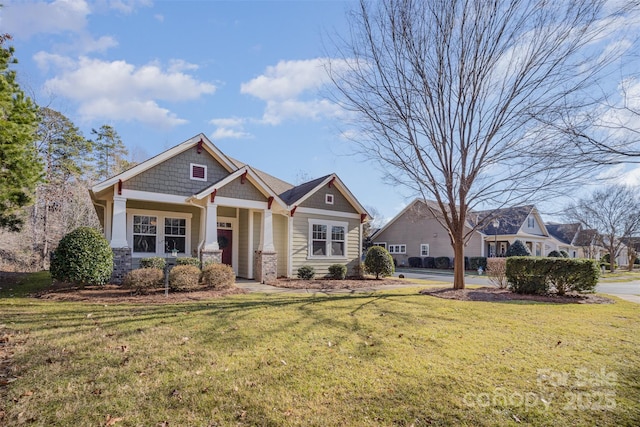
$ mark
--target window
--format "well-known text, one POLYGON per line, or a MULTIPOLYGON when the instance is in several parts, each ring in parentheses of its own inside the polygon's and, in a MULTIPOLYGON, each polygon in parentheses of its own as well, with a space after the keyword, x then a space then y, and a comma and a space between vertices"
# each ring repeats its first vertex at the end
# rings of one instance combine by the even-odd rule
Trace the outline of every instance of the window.
POLYGON ((157 229, 157 216, 133 215, 133 251, 141 253, 156 253, 157 229))
POLYGON ((420 247, 420 252, 421 256, 429 256, 429 244, 421 244, 420 247))
POLYGON ((328 204, 333 205, 334 203, 334 198, 333 194, 326 194, 325 197, 325 203, 328 204))
POLYGON ((190 163, 190 179, 192 180, 205 181, 207 180, 207 167, 206 165, 202 165, 190 163))
POLYGON ((529 216, 527 220, 528 221, 527 226, 528 224, 528 228, 535 228, 535 221, 534 217, 529 216))
POLYGON ((385 242, 374 242, 374 246, 379 246, 384 248, 387 249, 387 243, 385 242))
POLYGON ((389 245, 389 253, 392 254, 406 254, 406 245, 404 244, 391 244, 393 245, 389 245))
POLYGON ((186 219, 182 218, 171 218, 167 217, 164 221, 165 247, 165 252, 168 253, 175 249, 177 249, 179 253, 185 253, 186 245, 186 219))
POLYGON ((310 243, 309 257, 326 257, 343 258, 346 256, 347 244, 347 228, 348 224, 344 222, 326 221, 309 219, 310 231, 309 237, 310 243))

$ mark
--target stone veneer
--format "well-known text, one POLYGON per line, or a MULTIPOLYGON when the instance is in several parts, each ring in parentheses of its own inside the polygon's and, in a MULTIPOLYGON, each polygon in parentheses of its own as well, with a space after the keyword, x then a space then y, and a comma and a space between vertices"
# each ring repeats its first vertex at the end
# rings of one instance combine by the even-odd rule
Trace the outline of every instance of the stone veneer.
POLYGON ((131 249, 126 247, 124 248, 112 248, 114 256, 113 263, 113 271, 111 277, 110 282, 116 284, 122 284, 125 276, 132 268, 131 249))
POLYGON ((207 264, 210 263, 221 263, 222 261, 222 250, 215 250, 213 251, 202 251, 201 254, 201 258, 200 260, 203 267, 207 264))
POLYGON ((254 264, 255 274, 255 280, 261 283, 268 284, 275 282, 277 278, 277 252, 256 251, 255 254, 254 264))

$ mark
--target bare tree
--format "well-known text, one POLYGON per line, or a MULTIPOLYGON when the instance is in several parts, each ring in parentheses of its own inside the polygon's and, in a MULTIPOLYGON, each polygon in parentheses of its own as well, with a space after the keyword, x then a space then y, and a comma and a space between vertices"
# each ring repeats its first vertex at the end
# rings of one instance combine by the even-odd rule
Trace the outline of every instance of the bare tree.
POLYGON ((626 246, 624 242, 629 240, 640 231, 640 200, 637 195, 637 189, 623 186, 611 186, 596 191, 588 198, 582 199, 567 208, 567 215, 574 220, 579 221, 585 228, 598 230, 598 233, 594 235, 598 245, 608 250, 610 263, 610 269, 613 273, 615 266, 615 259, 619 257, 626 246))
MULTIPOLYGON (((580 114, 587 106, 585 93, 598 83, 620 51, 608 44, 617 21, 632 9, 605 10, 605 0, 564 1, 498 0, 386 0, 370 3, 363 0, 351 15, 350 35, 336 42, 337 52, 327 68, 336 88, 333 97, 347 110, 356 131, 354 139, 360 152, 381 164, 391 182, 435 202, 431 213, 447 229, 454 252, 454 288, 464 288, 464 246, 475 229, 494 219, 491 214, 469 227, 468 217, 474 209, 500 208, 510 205, 528 203, 566 191, 566 187, 586 177, 596 164, 585 162, 584 153, 576 144, 568 143, 572 123, 565 118, 580 114)), ((588 130, 582 121, 580 131, 588 130)))

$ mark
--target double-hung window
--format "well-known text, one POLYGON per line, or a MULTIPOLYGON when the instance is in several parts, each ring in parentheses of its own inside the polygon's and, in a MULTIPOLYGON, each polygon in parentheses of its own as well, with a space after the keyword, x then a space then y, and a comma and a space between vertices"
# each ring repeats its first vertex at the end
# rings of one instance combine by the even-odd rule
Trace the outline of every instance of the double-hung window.
POLYGON ((174 218, 166 217, 164 221, 165 247, 165 252, 170 252, 175 249, 180 253, 185 253, 186 245, 186 218, 174 218))
POLYGON ((157 216, 141 215, 133 215, 133 252, 144 253, 156 253, 157 231, 157 216))
POLYGON ((404 244, 390 244, 388 249, 390 254, 406 254, 406 245, 404 244))
POLYGON ((316 258, 323 257, 332 258, 342 258, 346 257, 348 223, 344 222, 329 221, 309 219, 309 258, 316 258))
POLYGON ((131 209, 127 211, 128 223, 128 241, 132 243, 132 253, 133 257, 158 256, 164 256, 175 249, 180 254, 190 255, 191 213, 155 211, 149 211, 137 209, 131 209))
POLYGON ((421 256, 429 257, 429 244, 421 244, 420 247, 420 252, 421 256))

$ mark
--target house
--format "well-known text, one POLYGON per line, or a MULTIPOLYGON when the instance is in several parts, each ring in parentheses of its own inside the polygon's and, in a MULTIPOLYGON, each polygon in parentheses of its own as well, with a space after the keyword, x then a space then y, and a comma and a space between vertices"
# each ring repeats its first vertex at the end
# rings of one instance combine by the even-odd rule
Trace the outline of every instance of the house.
POLYGON ((114 251, 114 282, 120 282, 126 272, 138 266, 141 257, 166 257, 174 249, 180 257, 198 257, 204 262, 219 262, 231 265, 237 276, 269 283, 277 277, 292 277, 302 265, 312 265, 320 275, 327 273, 329 265, 338 263, 346 265, 351 273, 359 266, 363 224, 370 216, 336 174, 332 174, 295 186, 225 155, 202 133, 168 150, 92 187, 90 193, 105 235, 114 251))
MULTIPOLYGON (((465 249, 465 256, 476 257, 504 256, 508 248, 516 240, 521 240, 533 255, 544 256, 559 245, 560 241, 556 244, 551 240, 550 233, 535 206, 528 205, 502 209, 471 212, 467 218, 467 228, 470 233, 465 249), (482 225, 488 217, 490 220, 482 225)), ((430 203, 436 213, 438 209, 434 202, 416 199, 372 236, 373 243, 387 248, 399 265, 408 265, 408 257, 453 257, 453 249, 447 232, 438 219, 428 208, 430 203)))

